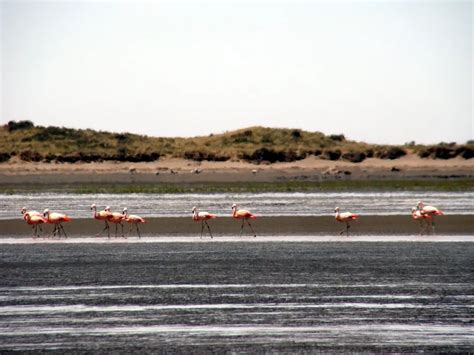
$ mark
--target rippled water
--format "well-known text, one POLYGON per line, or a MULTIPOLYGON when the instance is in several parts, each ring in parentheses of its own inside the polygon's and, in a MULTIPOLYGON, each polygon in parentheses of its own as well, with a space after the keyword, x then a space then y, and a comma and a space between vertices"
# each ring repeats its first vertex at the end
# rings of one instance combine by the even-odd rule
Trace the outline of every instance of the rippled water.
POLYGON ((393 352, 442 351, 446 352, 467 351, 474 347, 474 334, 472 330, 474 303, 474 289, 472 283, 472 243, 425 244, 385 243, 323 245, 311 243, 238 245, 230 243, 210 244, 92 245, 4 246, 0 252, 2 264, 0 275, 4 285, 0 287, 0 350, 27 350, 152 352, 165 349, 170 352, 283 351, 321 350, 343 352, 362 351, 393 352))
POLYGON ((128 207, 130 213, 149 217, 172 216, 189 216, 193 206, 197 206, 204 210, 221 215, 229 215, 231 211, 231 205, 236 202, 243 208, 250 209, 260 216, 291 215, 312 216, 331 215, 336 205, 342 209, 368 215, 397 215, 409 214, 412 207, 416 205, 417 201, 422 200, 427 204, 436 206, 448 214, 474 214, 474 192, 398 192, 328 193, 323 193, 239 193, 195 194, 64 194, 51 193, 0 195, 0 219, 19 218, 19 209, 23 206, 32 209, 41 211, 45 208, 52 210, 58 210, 68 214, 75 218, 87 218, 91 216, 90 205, 95 202, 100 210, 107 205, 120 212, 123 207, 128 207))

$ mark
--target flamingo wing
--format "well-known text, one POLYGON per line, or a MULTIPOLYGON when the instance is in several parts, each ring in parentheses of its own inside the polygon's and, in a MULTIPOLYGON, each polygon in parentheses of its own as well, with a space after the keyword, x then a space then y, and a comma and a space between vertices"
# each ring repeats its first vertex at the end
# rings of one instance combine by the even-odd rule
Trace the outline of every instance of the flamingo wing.
POLYGON ((350 212, 340 213, 340 218, 343 220, 355 220, 359 218, 359 215, 350 212))
POLYGON ((146 223, 145 219, 137 215, 129 215, 127 219, 128 222, 139 223, 146 223))
POLYGON ((47 219, 40 215, 32 215, 34 216, 30 216, 27 222, 29 223, 27 224, 38 224, 47 223, 48 221, 47 219))
POLYGON ((429 206, 424 206, 422 210, 422 213, 428 214, 439 215, 443 215, 444 213, 436 208, 437 207, 429 206))
POLYGON ((198 215, 200 219, 208 219, 217 218, 217 216, 208 212, 199 212, 198 215))
POLYGON ((249 211, 247 210, 238 210, 236 213, 237 218, 250 218, 254 219, 257 217, 249 211))
POLYGON ((67 222, 71 220, 72 219, 68 216, 64 214, 58 213, 50 213, 50 220, 54 222, 54 223, 61 222, 67 222))
POLYGON ((97 219, 99 219, 104 220, 109 218, 111 214, 111 212, 103 210, 97 213, 97 219))

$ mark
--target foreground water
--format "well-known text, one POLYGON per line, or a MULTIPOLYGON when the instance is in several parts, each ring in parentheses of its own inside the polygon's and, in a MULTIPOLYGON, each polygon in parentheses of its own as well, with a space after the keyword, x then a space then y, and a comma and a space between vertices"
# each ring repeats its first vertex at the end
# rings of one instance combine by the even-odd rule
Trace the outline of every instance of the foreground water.
POLYGON ((470 351, 474 348, 473 319, 474 300, 473 271, 473 243, 278 243, 227 243, 76 244, 2 245, 0 252, 0 350, 72 350, 88 352, 133 351, 205 352, 216 351, 470 351))
POLYGON ((419 200, 438 207, 448 214, 474 214, 474 192, 415 192, 364 192, 352 193, 348 192, 328 193, 249 193, 181 194, 74 194, 49 193, 0 195, 0 219, 7 219, 18 218, 21 206, 41 211, 45 208, 52 210, 59 210, 75 218, 87 218, 91 216, 90 205, 95 202, 100 210, 108 204, 114 210, 120 210, 126 206, 130 213, 138 214, 147 217, 176 217, 189 216, 194 205, 221 215, 229 215, 231 211, 231 203, 237 203, 243 207, 251 209, 261 216, 320 216, 332 214, 335 206, 339 206, 344 210, 349 209, 355 212, 366 215, 402 215, 409 214, 412 207, 416 205, 419 200))

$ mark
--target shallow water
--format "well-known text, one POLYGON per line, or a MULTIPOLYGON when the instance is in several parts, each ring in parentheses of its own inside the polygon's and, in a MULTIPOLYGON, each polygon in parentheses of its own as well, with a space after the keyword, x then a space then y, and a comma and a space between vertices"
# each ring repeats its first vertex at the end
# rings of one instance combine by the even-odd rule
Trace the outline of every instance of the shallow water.
POLYGON ((142 352, 164 350, 172 352, 249 351, 468 351, 474 349, 474 335, 472 331, 474 304, 473 267, 474 243, 279 243, 228 243, 71 244, 3 245, 0 251, 0 350, 60 350, 142 352))
POLYGON ((101 210, 107 205, 119 211, 126 206, 131 214, 137 214, 147 217, 175 217, 190 216, 192 207, 197 206, 204 210, 221 215, 230 215, 232 203, 237 203, 243 208, 250 209, 260 216, 320 216, 332 214, 335 206, 340 206, 342 210, 347 210, 366 215, 401 215, 410 214, 411 209, 420 199, 428 204, 436 206, 448 214, 474 214, 474 192, 372 192, 352 193, 348 192, 334 193, 252 193, 180 194, 70 194, 48 193, 0 195, 0 219, 10 219, 20 217, 19 211, 22 206, 35 210, 41 211, 45 208, 55 211, 61 211, 68 214, 74 218, 89 218, 92 214, 89 206, 94 202, 101 210))

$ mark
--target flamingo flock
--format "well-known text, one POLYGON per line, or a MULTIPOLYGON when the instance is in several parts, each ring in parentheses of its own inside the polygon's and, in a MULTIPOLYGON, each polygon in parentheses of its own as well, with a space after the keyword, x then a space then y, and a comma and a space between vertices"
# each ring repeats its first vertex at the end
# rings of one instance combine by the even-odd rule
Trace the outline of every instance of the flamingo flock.
MULTIPOLYGON (((143 217, 129 214, 127 207, 123 208, 122 212, 112 212, 110 206, 106 206, 103 210, 98 211, 96 204, 92 204, 90 208, 93 212, 93 219, 104 222, 105 226, 96 236, 100 237, 103 232, 107 231, 108 238, 110 238, 110 227, 109 222, 115 224, 115 237, 118 238, 118 227, 120 224, 121 230, 121 237, 128 238, 124 235, 123 222, 129 223, 129 229, 128 236, 132 233, 133 225, 135 227, 138 237, 141 238, 140 230, 138 225, 147 222, 143 217)), ((38 238, 43 231, 41 225, 49 223, 54 225, 52 233, 54 238, 57 234, 60 239, 62 232, 67 239, 67 235, 62 223, 71 221, 71 217, 61 213, 55 212, 51 212, 47 209, 42 213, 22 207, 20 211, 26 223, 32 226, 33 238, 38 238)), ((434 234, 435 223, 434 222, 435 216, 441 216, 445 214, 436 207, 426 205, 420 200, 416 206, 411 209, 411 216, 419 225, 419 235, 422 235, 424 231, 428 234, 430 233, 434 234)), ((252 232, 253 237, 258 236, 249 220, 257 220, 257 216, 248 210, 239 208, 236 204, 232 204, 232 218, 242 221, 240 231, 241 237, 246 223, 252 232)), ((206 227, 212 240, 213 236, 208 220, 217 218, 217 215, 207 212, 200 212, 196 206, 192 208, 192 220, 196 222, 201 222, 201 232, 200 237, 203 237, 204 228, 206 227)), ((338 234, 349 236, 350 223, 359 219, 359 214, 348 212, 341 213, 339 207, 335 207, 335 220, 345 224, 345 228, 338 234)))
POLYGON ((67 235, 61 223, 66 222, 72 221, 70 217, 64 214, 55 212, 51 213, 48 208, 44 210, 43 214, 36 211, 28 211, 25 206, 20 209, 23 217, 27 224, 32 225, 33 230, 34 238, 39 237, 38 228, 42 232, 41 224, 49 223, 54 225, 53 232, 52 230, 53 238, 57 233, 60 238, 61 234, 61 229, 65 237, 67 238, 67 235))

